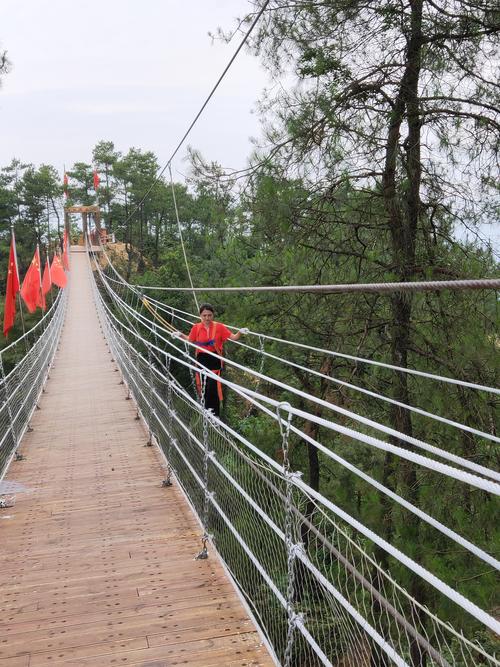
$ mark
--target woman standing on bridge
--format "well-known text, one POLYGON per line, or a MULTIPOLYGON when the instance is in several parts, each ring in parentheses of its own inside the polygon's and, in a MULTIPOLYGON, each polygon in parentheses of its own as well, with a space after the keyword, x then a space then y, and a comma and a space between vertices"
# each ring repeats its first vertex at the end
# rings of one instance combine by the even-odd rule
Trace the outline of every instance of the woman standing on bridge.
MULTIPOLYGON (((237 341, 240 337, 248 332, 247 328, 240 329, 237 333, 233 333, 223 324, 214 320, 214 307, 208 303, 203 303, 199 309, 201 323, 194 324, 188 336, 178 331, 172 332, 172 336, 195 343, 196 347, 196 361, 217 375, 220 375, 223 365, 223 343, 228 340, 237 341)), ((212 410, 215 415, 220 416, 220 403, 223 399, 222 384, 211 377, 206 377, 206 384, 204 394, 204 404, 206 408, 212 410)), ((200 374, 196 372, 196 381, 198 392, 202 395, 202 388, 200 374)))

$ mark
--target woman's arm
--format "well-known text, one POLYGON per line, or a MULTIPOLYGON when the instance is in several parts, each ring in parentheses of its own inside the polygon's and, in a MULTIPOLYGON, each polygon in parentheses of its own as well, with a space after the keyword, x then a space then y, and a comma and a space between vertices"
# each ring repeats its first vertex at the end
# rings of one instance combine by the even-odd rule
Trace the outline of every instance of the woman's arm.
POLYGON ((233 341, 237 341, 243 335, 245 335, 249 333, 249 329, 245 327, 236 332, 237 333, 231 333, 231 334, 228 339, 233 341))
POLYGON ((174 330, 175 331, 171 331, 170 334, 172 338, 178 338, 184 340, 189 340, 189 336, 188 336, 180 331, 174 330))

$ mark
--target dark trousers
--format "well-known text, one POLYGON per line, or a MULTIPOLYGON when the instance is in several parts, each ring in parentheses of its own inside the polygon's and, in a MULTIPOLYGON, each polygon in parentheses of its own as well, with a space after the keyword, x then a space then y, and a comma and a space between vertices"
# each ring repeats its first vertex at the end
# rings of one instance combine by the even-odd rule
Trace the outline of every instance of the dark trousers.
MULTIPOLYGON (((214 378, 206 377, 205 381, 204 404, 205 408, 212 410, 216 416, 220 416, 220 400, 218 383, 214 378)), ((221 360, 206 353, 199 353, 196 358, 198 362, 210 370, 214 372, 220 373, 221 369, 221 360)), ((201 378, 199 381, 199 390, 201 393, 201 378)), ((196 377, 198 382, 199 373, 196 377)))

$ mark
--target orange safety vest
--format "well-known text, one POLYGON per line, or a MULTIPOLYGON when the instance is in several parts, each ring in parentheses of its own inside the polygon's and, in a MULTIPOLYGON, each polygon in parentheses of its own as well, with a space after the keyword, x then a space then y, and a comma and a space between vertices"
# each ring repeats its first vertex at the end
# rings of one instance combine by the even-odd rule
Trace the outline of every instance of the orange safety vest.
MULTIPOLYGON (((198 323, 193 326, 189 335, 189 340, 197 345, 196 355, 203 353, 205 349, 210 352, 214 352, 222 357, 223 351, 223 342, 228 339, 231 333, 222 323, 214 322, 209 326, 208 333, 204 323, 198 323), (199 340, 200 336, 203 340, 199 340)), ((200 373, 196 372, 196 384, 199 395, 201 396, 201 380, 200 373)), ((223 391, 221 382, 217 382, 217 389, 219 400, 223 401, 223 391)), ((217 370, 209 369, 215 374, 220 376, 221 370, 217 370)), ((223 363, 221 359, 221 368, 223 363)))

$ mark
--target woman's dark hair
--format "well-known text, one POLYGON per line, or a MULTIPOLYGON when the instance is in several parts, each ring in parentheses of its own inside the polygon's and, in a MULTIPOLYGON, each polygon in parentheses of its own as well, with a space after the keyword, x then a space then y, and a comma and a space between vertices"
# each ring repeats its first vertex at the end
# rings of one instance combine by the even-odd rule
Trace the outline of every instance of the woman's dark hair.
POLYGON ((204 303, 199 306, 199 311, 200 315, 204 310, 212 311, 210 312, 214 313, 214 307, 209 303, 204 303))

